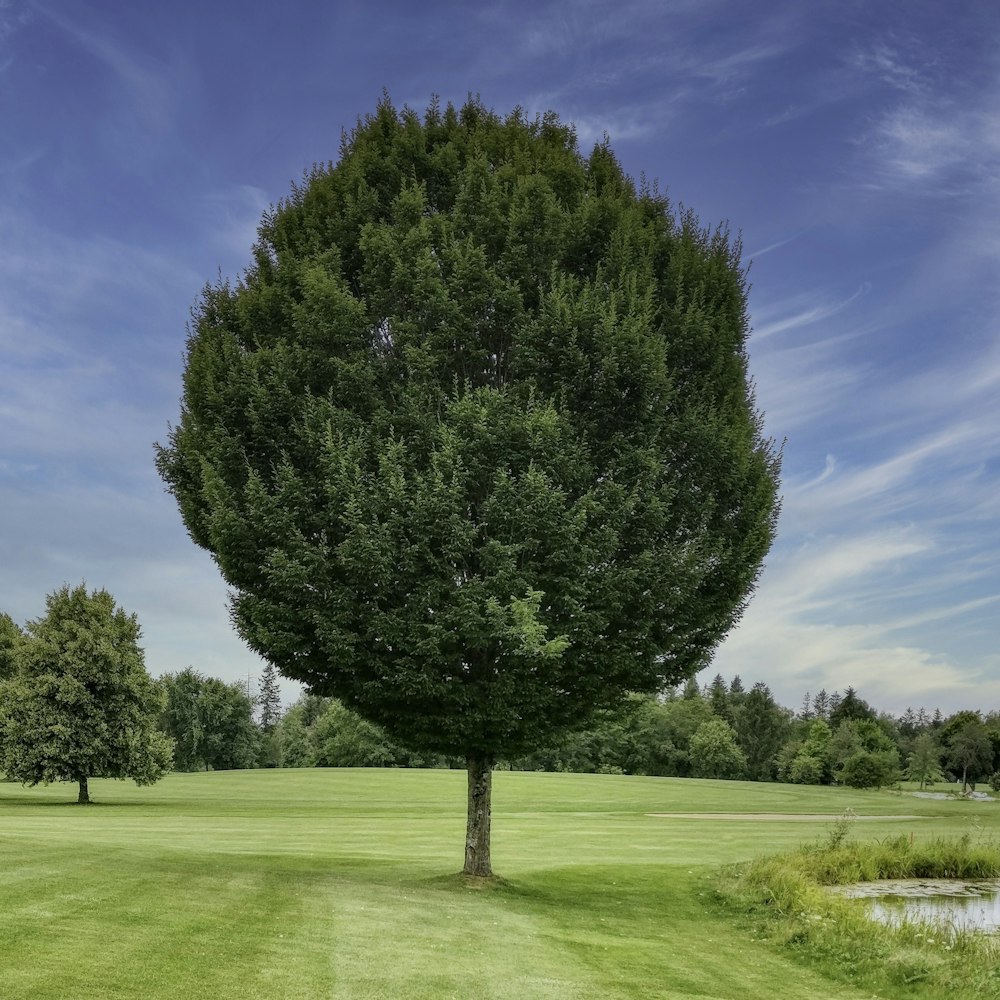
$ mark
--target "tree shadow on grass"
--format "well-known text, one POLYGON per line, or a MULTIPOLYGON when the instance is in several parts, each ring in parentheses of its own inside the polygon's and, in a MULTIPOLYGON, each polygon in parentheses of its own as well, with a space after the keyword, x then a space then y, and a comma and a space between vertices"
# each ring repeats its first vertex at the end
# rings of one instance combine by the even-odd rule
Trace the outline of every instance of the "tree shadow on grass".
POLYGON ((135 800, 121 801, 111 801, 93 800, 88 803, 82 803, 69 799, 59 799, 37 798, 27 794, 0 796, 0 813, 7 807, 57 808, 76 809, 83 811, 94 809, 129 809, 137 807, 159 809, 175 806, 175 803, 160 801, 135 800))

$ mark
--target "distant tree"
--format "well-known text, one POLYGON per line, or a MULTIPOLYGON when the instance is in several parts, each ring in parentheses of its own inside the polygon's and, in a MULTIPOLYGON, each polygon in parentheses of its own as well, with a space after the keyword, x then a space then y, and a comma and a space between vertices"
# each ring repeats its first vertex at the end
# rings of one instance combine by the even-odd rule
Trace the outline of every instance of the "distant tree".
POLYGON ((202 722, 202 760, 205 767, 217 770, 246 769, 256 767, 260 753, 260 732, 253 721, 254 701, 247 693, 245 686, 239 683, 227 683, 217 678, 210 677, 204 680, 199 706, 202 722))
POLYGON ((944 719, 938 727, 937 736, 942 746, 949 748, 955 735, 969 723, 986 726, 980 711, 967 709, 958 711, 944 719))
POLYGON ((196 310, 188 345, 181 415, 157 461, 194 540, 212 553, 233 594, 232 615, 243 638, 283 673, 341 701, 412 749, 465 757, 468 771, 466 874, 489 875, 490 789, 494 764, 584 725, 595 710, 615 708, 631 692, 654 693, 699 671, 742 611, 772 540, 777 510, 778 452, 763 434, 747 370, 747 287, 738 247, 722 229, 704 229, 690 213, 676 214, 655 189, 633 185, 605 142, 582 156, 573 129, 551 114, 529 122, 519 110, 503 119, 474 99, 459 108, 396 111, 387 98, 344 139, 337 165, 317 168, 260 224, 252 261, 238 282, 209 286, 196 310))
POLYGON ((687 700, 697 699, 703 697, 696 679, 696 677, 689 677, 683 687, 681 697, 687 700))
POLYGON ((732 724, 732 714, 729 703, 728 690, 724 679, 721 674, 716 674, 708 688, 707 699, 714 715, 732 724))
POLYGON ((931 733, 921 733, 914 739, 913 748, 907 761, 907 776, 909 780, 919 782, 919 786, 922 791, 928 783, 932 784, 942 779, 941 764, 941 748, 931 733))
POLYGON ((731 726, 720 718, 711 718, 701 724, 693 735, 690 742, 691 772, 694 777, 719 778, 736 778, 742 776, 746 769, 746 759, 736 742, 736 736, 731 726))
POLYGON ((772 780, 775 775, 775 758, 783 743, 787 740, 790 730, 790 713, 776 704, 769 688, 762 682, 756 682, 734 713, 734 728, 738 744, 746 759, 746 772, 750 780, 772 780))
POLYGON ((817 785, 826 783, 826 777, 827 769, 825 763, 822 759, 800 751, 792 760, 789 766, 787 780, 792 783, 817 785))
POLYGON ((190 667, 174 675, 164 675, 159 681, 165 693, 165 703, 161 718, 161 727, 175 742, 175 765, 178 770, 251 768, 256 766, 260 755, 260 735, 253 721, 254 704, 241 683, 228 684, 216 678, 206 677, 190 667))
POLYGON ((813 700, 813 712, 816 718, 820 720, 828 720, 830 709, 830 698, 824 687, 817 693, 813 700))
POLYGON ((283 717, 276 731, 278 738, 278 759, 280 767, 307 767, 313 765, 312 747, 308 731, 304 722, 304 713, 301 705, 297 704, 289 709, 283 717))
POLYGON ((312 760, 315 766, 334 767, 383 767, 395 765, 403 753, 391 741, 385 731, 345 708, 339 701, 333 700, 311 729, 310 738, 313 748, 312 760))
POLYGON ((695 699, 680 698, 667 702, 662 709, 662 732, 665 739, 673 749, 672 773, 681 776, 691 776, 693 760, 690 751, 691 741, 698 728, 713 717, 709 703, 700 697, 695 699))
POLYGON ((876 712, 867 702, 860 698, 853 687, 848 687, 836 706, 831 708, 829 719, 831 727, 835 729, 843 723, 847 721, 874 720, 876 716, 876 712))
POLYGON ((981 721, 966 721, 958 731, 952 734, 947 746, 949 764, 962 772, 962 793, 966 791, 970 777, 974 780, 979 777, 989 775, 993 769, 993 748, 985 727, 981 721))
POLYGON ((160 727, 173 741, 173 767, 179 771, 192 771, 203 767, 203 721, 199 703, 204 677, 189 666, 176 674, 166 674, 160 677, 158 683, 163 693, 163 705, 160 717, 160 727))
POLYGON ((842 783, 861 788, 889 785, 899 780, 900 764, 899 754, 894 743, 877 721, 866 718, 852 718, 843 721, 833 733, 830 746, 830 756, 833 766, 834 777, 842 783))
POLYGON ((79 803, 89 803, 89 777, 131 779, 142 786, 157 781, 171 765, 171 743, 155 726, 160 705, 158 690, 146 671, 137 618, 124 612, 105 589, 88 592, 84 585, 71 589, 67 585, 46 597, 46 615, 28 623, 25 635, 19 640, 15 674, 3 681, 0 693, 0 767, 11 778, 30 785, 59 781, 77 782, 79 803))
POLYGON ((281 717, 281 696, 277 670, 273 663, 267 663, 261 675, 257 699, 260 726, 264 733, 269 733, 274 729, 281 717))
POLYGON ((686 726, 678 726, 678 711, 682 714, 692 712, 697 720, 694 728, 709 716, 699 718, 693 707, 698 704, 708 706, 706 701, 688 703, 686 708, 675 710, 673 702, 663 703, 654 698, 635 696, 631 700, 631 729, 629 773, 653 775, 679 775, 687 773, 689 760, 686 747, 694 730, 686 726), (678 746, 677 739, 682 739, 684 746, 678 746))
POLYGON ((834 717, 834 713, 837 711, 842 700, 842 696, 839 691, 835 690, 829 695, 827 719, 835 727, 836 724, 832 721, 834 717))
POLYGON ((740 675, 735 675, 730 684, 729 690, 730 706, 733 707, 740 703, 745 695, 745 689, 740 675))
POLYGON ((859 750, 851 754, 841 765, 838 775, 841 782, 851 787, 860 788, 878 788, 894 784, 899 778, 899 764, 898 755, 894 749, 887 752, 873 752, 859 750))
POLYGON ((912 707, 907 707, 903 714, 898 719, 897 726, 901 735, 907 739, 914 739, 920 730, 917 722, 917 716, 912 707))
POLYGON ((828 784, 832 779, 831 754, 831 731, 827 722, 818 718, 810 728, 808 736, 786 768, 787 780, 799 784, 828 784))
POLYGON ((798 720, 806 722, 811 722, 816 716, 811 697, 810 692, 807 691, 804 696, 803 702, 798 714, 798 720))

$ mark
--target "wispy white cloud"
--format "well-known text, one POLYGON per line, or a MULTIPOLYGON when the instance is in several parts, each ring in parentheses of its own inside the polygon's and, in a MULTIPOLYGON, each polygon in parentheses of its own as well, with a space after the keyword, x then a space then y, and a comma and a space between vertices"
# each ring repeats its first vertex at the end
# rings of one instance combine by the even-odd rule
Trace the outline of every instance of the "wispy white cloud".
POLYGON ((906 59, 901 53, 899 49, 884 42, 879 42, 867 48, 855 50, 850 61, 854 69, 863 73, 872 74, 891 87, 907 94, 921 96, 927 93, 929 85, 926 64, 919 68, 906 59))
POLYGON ((852 294, 837 301, 812 302, 801 308, 791 305, 796 311, 788 312, 790 303, 782 303, 757 312, 754 317, 753 336, 755 343, 780 333, 798 330, 830 318, 849 306, 872 287, 868 283, 864 283, 852 294))

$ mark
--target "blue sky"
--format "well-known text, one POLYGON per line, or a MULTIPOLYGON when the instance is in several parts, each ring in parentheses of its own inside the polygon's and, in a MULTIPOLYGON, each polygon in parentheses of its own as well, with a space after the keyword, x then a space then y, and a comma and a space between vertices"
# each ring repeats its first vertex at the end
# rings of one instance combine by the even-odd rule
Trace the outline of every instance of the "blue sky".
POLYGON ((753 603, 706 673, 766 680, 781 702, 796 707, 804 692, 853 686, 878 707, 1000 708, 1000 103, 1000 6, 992 0, 827 2, 715 0, 464 3, 135 3, 0 0, 0 606, 20 622, 43 613, 44 595, 65 582, 107 587, 143 624, 149 670, 155 674, 188 666, 235 681, 262 668, 230 629, 223 585, 209 557, 191 543, 154 470, 152 445, 177 415, 186 320, 201 286, 244 267, 260 215, 314 162, 336 159, 340 135, 388 89, 395 103, 424 108, 434 92, 457 103, 475 91, 494 109, 554 110, 574 124, 585 149, 606 131, 626 171, 645 174, 708 223, 730 220, 751 259, 752 369, 770 434, 786 441, 780 532, 753 603))

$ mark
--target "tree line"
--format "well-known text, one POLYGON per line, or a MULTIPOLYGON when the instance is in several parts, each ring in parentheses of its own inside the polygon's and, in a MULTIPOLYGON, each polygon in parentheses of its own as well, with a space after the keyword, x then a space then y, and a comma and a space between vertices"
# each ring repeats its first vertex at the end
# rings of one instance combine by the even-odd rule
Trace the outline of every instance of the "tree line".
MULTIPOLYGON (((778 704, 766 684, 758 681, 747 691, 738 675, 729 683, 719 674, 702 687, 694 679, 657 697, 632 696, 621 710, 601 713, 590 726, 565 736, 550 746, 500 761, 499 767, 512 769, 740 779, 808 784, 844 784, 860 788, 889 786, 906 777, 924 787, 942 781, 961 781, 964 787, 987 779, 1000 786, 1000 712, 960 711, 946 717, 938 710, 908 709, 898 717, 875 709, 851 686, 844 692, 808 694, 797 712, 778 704)), ((268 735, 265 765, 289 767, 328 766, 462 767, 462 761, 442 755, 414 754, 391 740, 385 731, 361 718, 335 699, 306 694, 284 712, 268 735)))
MULTIPOLYGON (((145 668, 137 619, 118 608, 110 594, 81 587, 60 589, 47 598, 47 614, 22 628, 0 613, 0 771, 27 784, 61 780, 78 782, 80 802, 88 801, 88 777, 130 778, 144 785, 167 772, 272 767, 465 767, 464 757, 409 749, 335 698, 307 694, 283 708, 276 667, 266 664, 254 693, 246 686, 207 676, 190 667, 152 680, 145 668)), ((633 695, 618 710, 599 712, 588 726, 496 763, 505 769, 592 772, 882 787, 906 777, 924 787, 944 780, 1000 784, 1000 713, 966 709, 945 717, 939 710, 909 709, 897 717, 876 710, 851 687, 844 692, 807 694, 798 712, 779 705, 763 681, 746 690, 739 676, 728 682, 718 675, 703 687, 693 679, 656 697, 633 695)))

